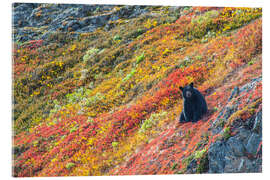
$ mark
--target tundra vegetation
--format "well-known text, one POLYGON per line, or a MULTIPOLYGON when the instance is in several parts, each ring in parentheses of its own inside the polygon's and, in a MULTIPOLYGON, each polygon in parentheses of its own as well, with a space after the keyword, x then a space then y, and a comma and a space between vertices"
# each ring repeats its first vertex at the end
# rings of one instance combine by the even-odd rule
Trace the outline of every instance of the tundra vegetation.
MULTIPOLYGON (((84 17, 77 18, 71 17, 61 23, 61 28, 51 32, 46 30, 55 20, 47 18, 47 25, 34 27, 29 24, 22 28, 14 28, 13 71, 13 175, 17 177, 40 176, 73 176, 159 174, 229 172, 233 170, 241 172, 261 171, 261 149, 262 73, 262 8, 169 7, 163 6, 136 7, 131 10, 135 14, 127 14, 129 6, 115 6, 107 9, 102 6, 96 6, 97 8, 86 13, 84 17), (196 123, 191 122, 179 124, 179 116, 182 110, 182 100, 179 88, 191 83, 204 95, 208 105, 209 115, 196 123), (217 143, 221 143, 226 148, 238 153, 233 164, 226 158, 225 166, 217 169, 219 161, 215 157, 218 152, 215 148, 217 143), (105 17, 107 12, 117 17, 105 22, 97 21, 100 25, 88 32, 77 30, 87 20, 105 17), (40 39, 22 39, 32 36, 34 31, 40 39), (238 163, 237 159, 244 162, 236 167, 228 168, 238 163), (29 36, 19 36, 20 32, 28 32, 29 36)), ((49 17, 52 10, 62 7, 43 3, 32 10, 33 22, 44 21, 44 17, 49 17)), ((69 13, 60 13, 58 17, 71 14, 76 10, 71 7, 69 13)), ((14 6, 13 12, 19 8, 20 4, 14 6)))

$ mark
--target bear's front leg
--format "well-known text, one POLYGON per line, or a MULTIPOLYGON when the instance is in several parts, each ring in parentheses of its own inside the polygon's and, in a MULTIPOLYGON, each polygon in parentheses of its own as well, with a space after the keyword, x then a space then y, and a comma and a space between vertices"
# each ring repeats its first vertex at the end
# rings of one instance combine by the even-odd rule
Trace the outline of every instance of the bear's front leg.
POLYGON ((198 114, 195 114, 192 120, 192 122, 196 122, 200 119, 199 118, 198 114))
POLYGON ((185 108, 183 113, 185 120, 185 122, 192 122, 193 118, 194 117, 193 112, 191 108, 189 109, 185 108))
POLYGON ((179 119, 179 121, 180 123, 185 122, 186 122, 184 115, 184 113, 182 111, 179 119))
POLYGON ((196 122, 199 121, 200 117, 201 119, 202 109, 201 111, 200 107, 195 107, 195 109, 194 107, 195 111, 193 111, 193 115, 192 122, 196 122))

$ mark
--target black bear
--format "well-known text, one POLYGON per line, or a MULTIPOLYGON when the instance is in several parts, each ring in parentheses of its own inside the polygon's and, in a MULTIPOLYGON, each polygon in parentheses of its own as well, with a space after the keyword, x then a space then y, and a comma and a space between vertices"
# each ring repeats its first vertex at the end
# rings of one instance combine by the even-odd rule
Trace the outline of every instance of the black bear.
POLYGON ((183 108, 179 121, 182 122, 197 122, 203 115, 207 113, 207 105, 205 99, 201 93, 195 88, 193 87, 193 83, 191 83, 191 84, 184 87, 179 87, 182 92, 183 100, 184 98, 183 104, 183 108))

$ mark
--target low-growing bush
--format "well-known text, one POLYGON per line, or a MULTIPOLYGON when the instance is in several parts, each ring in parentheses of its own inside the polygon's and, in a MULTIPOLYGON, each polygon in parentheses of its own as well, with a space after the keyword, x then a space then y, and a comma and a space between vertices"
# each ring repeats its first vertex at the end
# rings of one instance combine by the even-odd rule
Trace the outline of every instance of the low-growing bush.
POLYGON ((86 65, 90 59, 94 57, 94 56, 100 52, 100 49, 92 48, 90 49, 89 49, 83 57, 83 61, 86 65))
POLYGON ((144 60, 145 56, 144 55, 144 51, 141 55, 136 58, 136 64, 138 64, 144 60))
POLYGON ((153 126, 159 121, 167 116, 167 112, 165 111, 163 111, 159 113, 155 113, 151 114, 150 118, 145 120, 141 126, 140 130, 138 131, 142 133, 143 133, 152 128, 152 126, 153 126))
POLYGON ((132 77, 133 77, 136 72, 136 70, 134 67, 128 75, 127 73, 127 76, 121 81, 126 81, 130 79, 132 77))

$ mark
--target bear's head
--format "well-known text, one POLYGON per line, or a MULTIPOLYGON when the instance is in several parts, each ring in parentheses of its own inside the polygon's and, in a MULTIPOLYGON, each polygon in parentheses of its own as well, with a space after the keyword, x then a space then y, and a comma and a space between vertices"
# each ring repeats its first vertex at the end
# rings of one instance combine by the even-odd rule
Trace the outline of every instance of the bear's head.
POLYGON ((179 87, 179 88, 182 92, 184 99, 188 99, 192 97, 194 91, 193 90, 193 82, 188 85, 184 87, 179 87))

